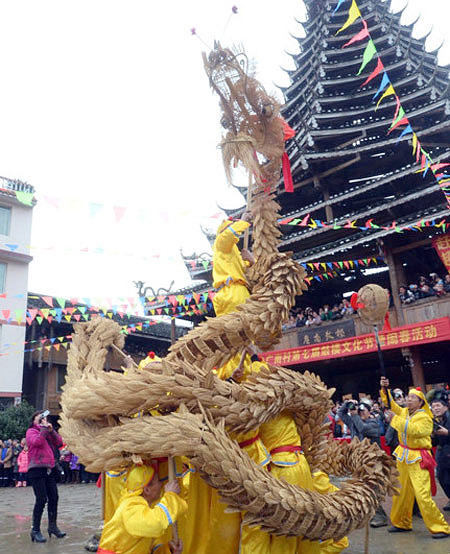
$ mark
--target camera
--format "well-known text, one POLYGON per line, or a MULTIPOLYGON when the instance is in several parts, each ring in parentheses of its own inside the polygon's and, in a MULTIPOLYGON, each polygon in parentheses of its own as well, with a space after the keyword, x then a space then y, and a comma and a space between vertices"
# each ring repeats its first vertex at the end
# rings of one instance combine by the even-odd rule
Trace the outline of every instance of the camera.
POLYGON ((357 404, 356 404, 352 401, 347 401, 346 404, 347 409, 350 411, 356 410, 358 408, 357 404))
POLYGON ((48 417, 50 414, 50 412, 47 408, 46 410, 42 412, 39 418, 40 423, 43 419, 44 419, 48 417))
POLYGON ((433 418, 433 432, 434 432, 440 429, 441 427, 441 426, 436 419, 433 418))

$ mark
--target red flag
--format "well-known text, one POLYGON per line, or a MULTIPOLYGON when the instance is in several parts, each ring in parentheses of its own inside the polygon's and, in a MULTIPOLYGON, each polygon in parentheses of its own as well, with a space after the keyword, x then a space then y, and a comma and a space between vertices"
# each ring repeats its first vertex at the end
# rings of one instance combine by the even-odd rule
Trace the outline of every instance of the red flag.
POLYGON ((284 152, 282 158, 282 166, 285 189, 286 192, 294 193, 293 180, 292 176, 290 163, 289 158, 286 152, 284 152))
POLYGON ((358 33, 355 36, 342 46, 342 48, 344 48, 354 43, 362 40, 368 37, 369 35, 367 23, 365 20, 362 20, 363 25, 363 29, 358 33))
POLYGON ((397 122, 394 126, 389 129, 388 134, 389 134, 395 129, 399 126, 402 125, 409 124, 409 121, 407 117, 405 117, 403 118, 397 122))
POLYGON ((384 71, 384 66, 382 62, 380 57, 378 57, 378 60, 376 68, 374 70, 366 80, 360 87, 361 88, 368 84, 371 80, 375 78, 383 69, 384 71))

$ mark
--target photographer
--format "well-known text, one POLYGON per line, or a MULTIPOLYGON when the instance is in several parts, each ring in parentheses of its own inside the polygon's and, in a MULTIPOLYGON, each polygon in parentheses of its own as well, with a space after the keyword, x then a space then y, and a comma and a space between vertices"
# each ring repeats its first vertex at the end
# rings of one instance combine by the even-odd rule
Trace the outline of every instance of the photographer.
POLYGON ((346 401, 338 410, 338 418, 344 422, 350 430, 351 438, 357 437, 360 441, 367 437, 372 442, 377 443, 380 447, 380 431, 378 421, 374 418, 370 417, 370 411, 372 408, 372 404, 371 400, 367 398, 363 398, 359 403, 355 400, 346 401))
POLYGON ((432 439, 433 445, 437 446, 437 452, 436 456, 437 466, 437 476, 440 484, 449 501, 443 509, 450 512, 450 422, 449 399, 447 392, 443 390, 434 392, 433 398, 431 402, 431 407, 434 417, 432 439))
MULTIPOLYGON (((350 429, 352 438, 356 437, 360 440, 367 438, 373 443, 380 445, 380 427, 377 419, 372 416, 370 412, 373 406, 372 401, 367 398, 363 398, 358 402, 354 400, 346 401, 338 411, 338 416, 350 429)), ((387 516, 381 504, 378 507, 374 516, 370 522, 371 527, 375 528, 380 527, 387 526, 387 516)))
POLYGON ((28 478, 32 486, 36 499, 33 511, 32 529, 30 534, 32 542, 47 542, 40 530, 41 517, 46 503, 48 502, 48 532, 50 537, 52 533, 58 538, 64 537, 65 533, 61 532, 57 526, 57 513, 58 495, 56 481, 55 458, 53 449, 61 447, 63 443, 61 437, 47 420, 49 410, 34 412, 29 427, 26 433, 26 442, 29 448, 28 457, 28 478))

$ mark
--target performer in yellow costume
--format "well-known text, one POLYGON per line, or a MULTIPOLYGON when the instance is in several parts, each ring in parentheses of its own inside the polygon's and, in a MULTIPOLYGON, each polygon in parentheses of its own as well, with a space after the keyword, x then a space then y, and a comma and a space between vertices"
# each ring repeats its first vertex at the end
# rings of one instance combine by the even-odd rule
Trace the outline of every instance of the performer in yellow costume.
MULTIPOLYGON (((431 455, 431 434, 433 429, 432 414, 423 392, 419 389, 411 389, 406 399, 407 407, 401 408, 393 399, 389 390, 388 394, 392 411, 387 411, 387 416, 392 418, 390 424, 398 432, 399 444, 393 454, 397 461, 397 468, 399 472, 400 489, 399 496, 394 496, 390 517, 393 525, 388 531, 392 532, 403 532, 412 530, 412 512, 415 497, 425 524, 431 533, 433 538, 440 539, 450 536, 450 528, 432 498, 432 485, 435 484, 434 477, 434 469, 436 465, 431 455)), ((381 387, 389 388, 389 381, 385 378, 381 378, 381 387)), ((380 394, 384 403, 388 406, 388 399, 383 389, 380 394)))
POLYGON ((213 248, 213 285, 217 292, 213 299, 214 308, 217 317, 233 312, 237 306, 245 302, 250 295, 247 286, 247 281, 245 275, 245 268, 254 261, 252 256, 247 250, 239 251, 237 244, 242 233, 249 228, 251 216, 247 211, 241 220, 233 221, 225 221, 219 226, 213 248))
POLYGON ((187 503, 178 495, 179 487, 175 480, 166 485, 164 493, 160 499, 161 485, 152 466, 143 465, 133 467, 127 474, 126 486, 122 493, 119 505, 114 515, 105 525, 97 554, 149 554, 158 548, 158 552, 169 552, 181 554, 182 550, 182 543, 170 544, 168 550, 166 544, 164 550, 161 538, 169 528, 187 509, 187 503))

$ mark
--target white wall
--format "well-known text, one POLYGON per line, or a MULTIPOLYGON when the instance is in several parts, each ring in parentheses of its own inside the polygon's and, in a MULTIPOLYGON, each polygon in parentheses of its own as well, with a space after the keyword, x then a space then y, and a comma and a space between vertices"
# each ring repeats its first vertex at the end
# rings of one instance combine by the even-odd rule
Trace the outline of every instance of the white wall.
POLYGON ((8 353, 0 358, 0 397, 14 397, 21 396, 24 355, 24 348, 25 334, 28 281, 28 263, 19 259, 19 254, 29 255, 29 247, 31 239, 32 208, 21 204, 19 206, 0 194, 0 205, 11 207, 11 219, 10 232, 8 236, 0 235, 0 262, 7 263, 5 286, 5 298, 0 298, 0 320, 6 320, 2 310, 10 310, 10 316, 15 322, 17 318, 16 310, 21 310, 22 320, 20 326, 16 323, 2 323, 0 334, 0 353, 8 353), (3 245, 7 243, 18 244, 19 248, 13 253, 3 245), (23 295, 15 298, 15 295, 23 295))

